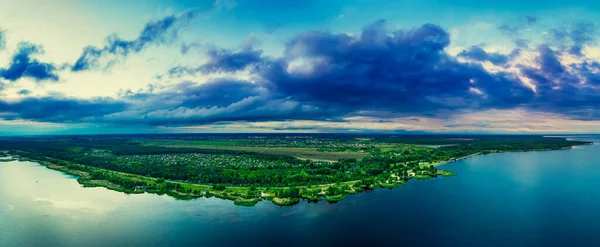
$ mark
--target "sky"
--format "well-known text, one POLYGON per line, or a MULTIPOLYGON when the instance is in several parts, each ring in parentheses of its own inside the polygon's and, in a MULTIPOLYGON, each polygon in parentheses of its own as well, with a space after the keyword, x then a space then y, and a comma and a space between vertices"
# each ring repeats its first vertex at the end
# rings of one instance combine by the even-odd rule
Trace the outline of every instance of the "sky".
POLYGON ((466 0, 333 0, 327 1, 305 0, 186 0, 106 1, 0 0, 0 135, 63 134, 290 132, 397 133, 600 133, 600 46, 599 39, 600 1, 523 0, 484 1, 466 0))

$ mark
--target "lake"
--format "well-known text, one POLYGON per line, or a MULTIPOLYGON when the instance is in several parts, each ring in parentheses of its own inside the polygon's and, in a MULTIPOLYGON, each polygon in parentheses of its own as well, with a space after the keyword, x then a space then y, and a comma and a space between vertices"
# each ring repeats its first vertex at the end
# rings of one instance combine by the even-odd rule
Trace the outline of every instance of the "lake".
MULTIPOLYGON (((600 246, 600 145, 589 145, 567 150, 519 153, 508 153, 479 156, 443 165, 439 168, 456 172, 458 176, 424 181, 411 180, 407 185, 392 190, 384 189, 353 195, 337 204, 303 202, 291 207, 278 207, 267 201, 252 207, 235 206, 233 202, 215 198, 178 201, 170 197, 147 194, 128 195, 99 188, 82 188, 74 178, 31 162, 0 162, 0 246, 284 246, 397 246, 406 245, 429 246, 600 246)), ((580 140, 600 141, 600 136, 577 136, 580 140)))

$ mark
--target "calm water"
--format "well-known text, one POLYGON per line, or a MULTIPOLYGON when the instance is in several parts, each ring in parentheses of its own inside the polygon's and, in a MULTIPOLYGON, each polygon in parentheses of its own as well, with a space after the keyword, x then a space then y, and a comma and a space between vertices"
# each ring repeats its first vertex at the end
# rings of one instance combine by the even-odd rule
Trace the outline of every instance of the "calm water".
MULTIPOLYGON (((337 204, 320 203, 314 204, 302 203, 292 207, 277 207, 266 201, 250 208, 234 206, 232 202, 214 198, 189 201, 177 201, 166 196, 148 195, 127 195, 100 188, 81 188, 73 178, 29 162, 0 163, 0 246, 162 246, 167 245, 224 246, 397 246, 408 244, 446 246, 600 246, 600 148, 600 144, 559 151, 497 154, 472 158, 443 166, 458 173, 457 177, 411 182, 406 186, 392 190, 382 189, 353 196, 337 204)), ((600 141, 599 137, 579 137, 579 139, 600 141)))

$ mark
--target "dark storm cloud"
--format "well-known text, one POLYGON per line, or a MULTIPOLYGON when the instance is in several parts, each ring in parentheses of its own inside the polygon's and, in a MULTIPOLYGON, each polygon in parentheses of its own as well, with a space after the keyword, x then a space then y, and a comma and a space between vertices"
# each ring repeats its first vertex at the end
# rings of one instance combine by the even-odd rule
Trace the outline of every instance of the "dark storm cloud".
POLYGON ((582 63, 578 63, 567 65, 563 64, 559 58, 562 54, 566 53, 584 58, 582 51, 585 46, 596 44, 597 29, 594 24, 586 21, 578 21, 569 25, 549 30, 551 39, 545 44, 540 45, 537 49, 536 67, 528 65, 520 65, 521 73, 530 79, 536 87, 536 100, 527 106, 532 109, 563 114, 572 118, 585 120, 600 119, 600 112, 596 109, 600 103, 600 66, 597 62, 583 59, 582 63))
MULTIPOLYGON (((512 72, 490 72, 481 66, 481 61, 488 61, 501 66, 514 63, 520 48, 507 55, 487 52, 479 46, 471 47, 457 55, 470 61, 462 62, 445 52, 451 42, 449 33, 438 25, 427 24, 411 29, 389 30, 384 20, 367 25, 359 34, 334 33, 325 31, 313 31, 297 34, 286 43, 284 54, 278 57, 265 56, 261 50, 248 46, 236 50, 208 47, 208 62, 188 68, 176 67, 170 73, 228 73, 245 70, 251 74, 248 80, 231 79, 226 76, 203 83, 185 82, 154 87, 136 92, 125 91, 116 99, 76 100, 48 98, 37 99, 27 98, 16 103, 0 102, 0 112, 4 112, 3 118, 58 122, 95 122, 125 124, 178 125, 202 124, 226 121, 308 120, 343 121, 344 117, 361 115, 372 117, 403 116, 443 118, 463 112, 493 109, 524 109, 564 114, 569 117, 580 119, 600 119, 600 114, 595 109, 600 103, 600 63, 587 61, 581 64, 564 65, 559 58, 566 51, 553 44, 542 45, 533 50, 537 55, 534 64, 522 64, 515 67, 534 84, 536 92, 512 72)), ((535 20, 525 18, 523 22, 531 25, 535 20)))
POLYGON ((539 54, 537 61, 541 67, 541 71, 549 75, 554 75, 554 76, 562 74, 565 70, 558 58, 558 53, 550 48, 548 45, 542 45, 538 48, 539 54))
POLYGON ((363 29, 361 35, 354 36, 324 32, 311 32, 300 34, 287 44, 286 56, 261 71, 271 90, 283 97, 288 97, 301 102, 310 102, 316 105, 346 108, 350 111, 369 109, 428 114, 443 109, 512 107, 527 102, 533 95, 531 89, 523 85, 519 80, 508 74, 492 74, 476 64, 458 62, 443 50, 450 44, 450 35, 439 26, 427 24, 415 29, 389 31, 385 29, 385 22, 379 21, 363 29), (289 72, 287 67, 297 59, 312 60, 311 64, 304 65, 296 72, 289 72), (483 91, 486 97, 473 93, 474 88, 483 91))
POLYGON ((586 84, 596 86, 600 86, 600 73, 599 75, 600 67, 600 63, 596 61, 592 61, 594 62, 585 62, 583 63, 579 66, 575 66, 571 69, 576 70, 580 71, 580 75, 584 80, 586 84))
POLYGON ((511 59, 511 56, 518 54, 519 50, 515 50, 514 54, 507 55, 496 53, 491 52, 489 53, 479 46, 471 46, 470 48, 462 51, 456 56, 480 62, 488 61, 495 65, 500 66, 506 65, 511 59))
POLYGON ((124 99, 149 103, 153 104, 151 100, 158 104, 170 105, 170 102, 174 102, 177 107, 182 106, 192 108, 200 106, 209 108, 214 107, 223 107, 240 101, 246 98, 260 95, 261 91, 260 85, 249 82, 243 81, 223 79, 211 81, 202 84, 198 84, 191 82, 184 82, 176 84, 159 93, 155 93, 147 91, 134 92, 130 91, 125 92, 122 96, 124 99))
MULTIPOLYGON (((537 93, 511 72, 489 72, 478 63, 463 63, 444 52, 450 43, 450 37, 447 31, 436 25, 427 24, 417 28, 405 30, 388 30, 383 20, 367 26, 359 35, 340 34, 323 31, 304 32, 294 37, 287 43, 284 55, 280 57, 251 56, 253 59, 240 59, 241 63, 234 63, 220 57, 228 58, 238 54, 231 52, 214 53, 219 58, 201 66, 214 66, 225 71, 234 71, 252 65, 252 72, 261 79, 251 87, 260 87, 260 96, 249 96, 251 91, 238 85, 229 86, 225 85, 218 95, 224 95, 228 91, 240 97, 220 105, 235 104, 251 98, 258 99, 248 108, 241 108, 244 112, 274 101, 293 103, 297 106, 309 106, 313 111, 301 112, 291 115, 287 112, 277 112, 267 118, 258 114, 252 115, 251 119, 314 119, 317 113, 332 119, 359 114, 370 114, 374 116, 382 112, 398 115, 415 115, 436 117, 458 111, 523 108, 563 114, 574 118, 591 119, 600 117, 590 109, 593 105, 598 104, 598 73, 600 66, 596 63, 587 63, 568 69, 559 60, 560 52, 547 45, 537 47, 537 66, 517 65, 524 76, 530 78, 536 87, 537 93)), ((519 47, 510 54, 489 53, 476 45, 458 55, 473 61, 489 61, 497 65, 504 66, 522 51, 519 47)), ((219 112, 219 119, 232 119, 243 120, 250 115, 240 115, 240 111, 219 112)), ((196 101, 185 101, 185 109, 213 107, 204 100, 196 101)), ((532 18, 525 18, 523 23, 529 25, 537 21, 532 18)), ((209 101, 222 102, 215 98, 209 101)))
POLYGON ((259 86, 253 83, 229 80, 225 80, 223 81, 215 81, 199 85, 196 85, 192 83, 181 83, 174 89, 179 93, 177 94, 185 95, 182 101, 181 106, 192 108, 199 106, 210 108, 213 107, 224 107, 243 100, 250 97, 255 97, 261 94, 261 91, 259 86))
POLYGON ((261 57, 263 52, 260 50, 255 50, 251 48, 246 48, 239 51, 234 51, 223 49, 212 48, 208 52, 209 58, 209 62, 201 66, 200 70, 204 72, 233 72, 244 69, 248 66, 262 61, 261 57))
POLYGON ((131 103, 136 106, 127 110, 105 118, 104 121, 120 123, 144 123, 154 125, 174 125, 208 123, 223 121, 236 121, 241 120, 250 121, 296 119, 310 119, 321 118, 329 114, 307 104, 300 104, 291 100, 274 98, 260 84, 244 81, 220 79, 201 84, 186 82, 177 84, 158 93, 132 92, 127 92, 122 99, 131 103))
POLYGON ((0 100, 0 113, 4 119, 10 120, 19 119, 46 122, 71 122, 92 121, 94 120, 89 118, 101 117, 108 114, 123 111, 126 107, 125 103, 103 98, 88 100, 83 100, 64 98, 47 97, 39 98, 34 98, 28 97, 15 102, 0 100))
POLYGON ((126 56, 131 53, 138 53, 150 45, 157 45, 166 44, 176 39, 179 31, 185 25, 195 16, 196 12, 191 11, 180 15, 174 15, 166 17, 160 20, 147 23, 136 39, 130 40, 126 40, 115 35, 107 36, 104 47, 97 47, 91 46, 85 47, 82 53, 70 70, 75 71, 82 71, 91 69, 99 65, 99 59, 103 56, 109 54, 113 55, 126 56))
POLYGON ((597 110, 598 105, 600 105, 600 88, 598 84, 600 81, 600 65, 596 62, 585 62, 580 65, 574 65, 567 67, 558 60, 559 53, 548 45, 541 45, 538 49, 539 53, 536 62, 539 68, 522 65, 521 71, 524 75, 533 81, 536 86, 536 99, 528 107, 533 109, 563 114, 578 119, 600 119, 600 114, 597 110))
POLYGON ((366 27, 360 35, 338 34, 320 31, 301 33, 287 43, 284 56, 276 58, 261 56, 261 52, 249 49, 235 52, 224 50, 212 52, 210 61, 199 67, 207 72, 218 71, 234 71, 253 66, 251 71, 260 78, 256 83, 233 81, 215 81, 205 85, 182 84, 170 92, 151 96, 165 102, 177 102, 168 110, 154 111, 143 118, 158 125, 168 119, 171 123, 184 118, 187 124, 194 121, 239 120, 335 119, 361 112, 369 111, 375 114, 380 111, 403 114, 435 116, 440 110, 510 108, 528 103, 533 97, 533 91, 512 75, 507 73, 489 73, 477 63, 461 63, 443 51, 450 43, 450 35, 439 26, 427 24, 415 29, 388 31, 383 20, 366 27))
POLYGON ((168 71, 168 75, 175 76, 185 74, 204 73, 204 74, 220 72, 224 72, 229 73, 243 70, 252 65, 256 65, 264 61, 262 55, 263 51, 254 49, 251 46, 243 48, 239 50, 234 50, 222 49, 211 46, 206 53, 208 57, 208 62, 196 68, 191 68, 183 66, 178 66, 173 68, 168 71))
POLYGON ((58 81, 59 77, 56 73, 57 68, 53 64, 41 62, 32 57, 35 55, 43 53, 43 49, 39 46, 29 43, 23 42, 18 45, 16 53, 11 58, 10 63, 7 68, 0 68, 0 78, 3 78, 9 81, 15 81, 24 77, 31 78, 38 82, 43 81, 58 81))

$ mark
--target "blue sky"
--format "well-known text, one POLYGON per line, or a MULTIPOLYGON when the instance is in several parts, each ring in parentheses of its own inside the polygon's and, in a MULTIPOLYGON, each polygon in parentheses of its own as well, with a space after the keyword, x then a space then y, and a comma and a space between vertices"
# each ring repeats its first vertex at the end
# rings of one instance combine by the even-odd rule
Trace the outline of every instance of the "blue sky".
POLYGON ((600 5, 597 1, 475 1, 467 0, 445 1, 340 0, 322 1, 229 0, 67 1, 34 0, 30 1, 0 0, 0 134, 155 133, 180 132, 304 132, 563 133, 600 133, 600 51, 598 25, 600 5))

